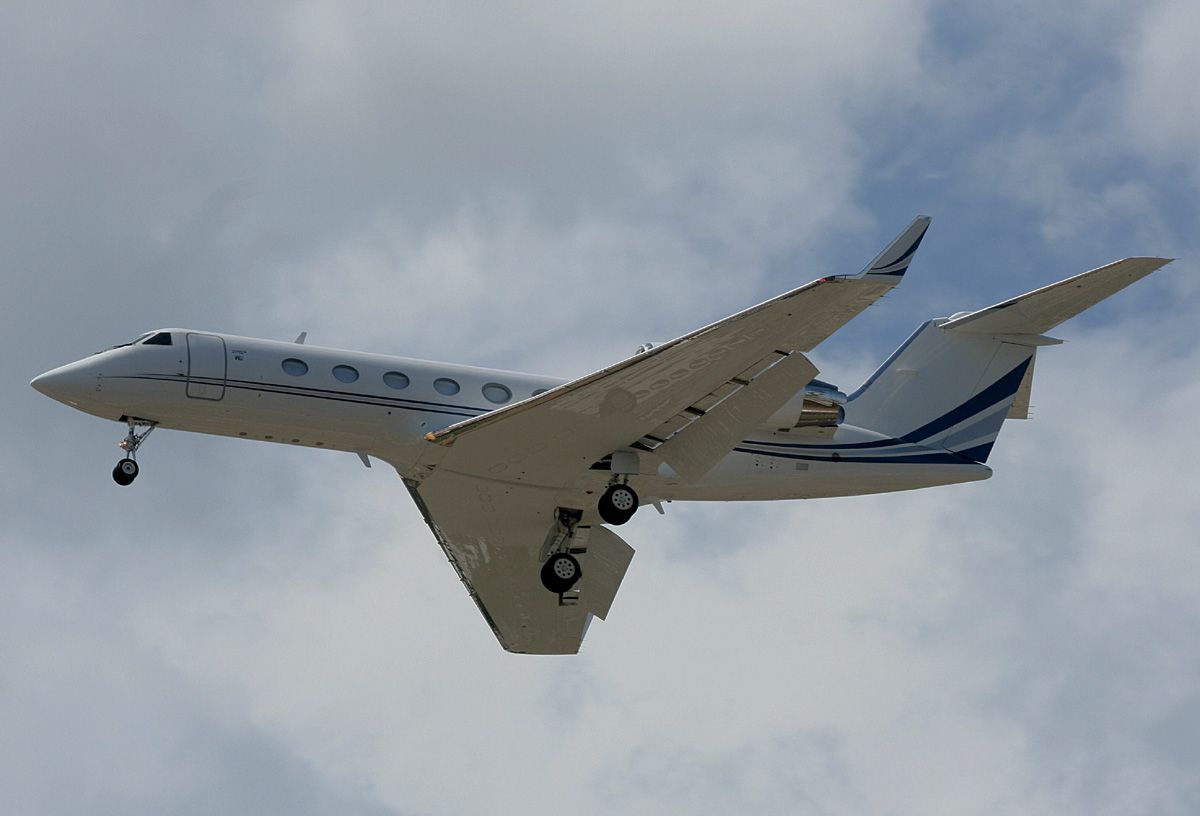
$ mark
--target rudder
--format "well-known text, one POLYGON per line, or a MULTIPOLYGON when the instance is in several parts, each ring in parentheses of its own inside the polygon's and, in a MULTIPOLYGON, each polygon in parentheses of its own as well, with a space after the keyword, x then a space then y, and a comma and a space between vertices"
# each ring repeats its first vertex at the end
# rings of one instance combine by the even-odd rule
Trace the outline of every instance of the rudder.
POLYGON ((986 336, 943 330, 942 321, 929 321, 918 329, 847 401, 845 423, 925 446, 946 449, 973 461, 985 462, 1032 364, 1037 347, 986 336))

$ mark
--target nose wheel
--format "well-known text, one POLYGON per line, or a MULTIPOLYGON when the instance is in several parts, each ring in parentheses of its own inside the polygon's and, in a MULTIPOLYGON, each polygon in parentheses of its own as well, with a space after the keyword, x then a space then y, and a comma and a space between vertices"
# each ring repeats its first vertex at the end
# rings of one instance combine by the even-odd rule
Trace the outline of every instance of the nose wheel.
POLYGON ((135 460, 131 459, 124 459, 117 463, 112 472, 113 479, 119 485, 126 486, 132 483, 139 473, 139 468, 135 460))
POLYGON ((126 451, 126 457, 117 463, 112 472, 112 478, 118 485, 127 486, 135 480, 139 473, 139 467, 135 459, 137 450, 157 425, 155 423, 141 420, 127 419, 128 432, 125 438, 119 443, 119 447, 126 451))
POLYGON ((601 517, 606 523, 614 525, 621 525, 630 520, 638 508, 639 502, 636 492, 628 484, 618 483, 609 486, 600 499, 598 505, 598 511, 601 517))

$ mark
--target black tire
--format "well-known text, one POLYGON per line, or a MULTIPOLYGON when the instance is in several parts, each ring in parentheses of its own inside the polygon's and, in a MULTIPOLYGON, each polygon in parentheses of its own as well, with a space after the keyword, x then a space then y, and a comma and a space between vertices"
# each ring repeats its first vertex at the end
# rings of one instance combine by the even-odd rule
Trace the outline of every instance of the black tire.
POLYGON ((546 561, 541 570, 541 580, 546 589, 555 594, 561 594, 570 590, 579 580, 583 576, 578 560, 569 553, 555 553, 546 561))
POLYGON ((606 523, 614 525, 621 525, 630 520, 638 508, 639 502, 636 492, 628 485, 620 484, 610 485, 599 501, 598 508, 600 516, 606 523))
POLYGON ((132 483, 138 474, 138 468, 135 462, 127 459, 119 462, 114 468, 112 472, 113 479, 118 485, 127 486, 132 483))

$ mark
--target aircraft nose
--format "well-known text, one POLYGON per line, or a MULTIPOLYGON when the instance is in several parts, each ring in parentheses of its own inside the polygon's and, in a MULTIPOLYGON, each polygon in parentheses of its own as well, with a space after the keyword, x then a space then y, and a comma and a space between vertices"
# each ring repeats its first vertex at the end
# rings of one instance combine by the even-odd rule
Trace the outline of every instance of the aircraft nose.
POLYGON ((33 379, 30 384, 34 389, 47 396, 66 404, 77 405, 94 386, 95 374, 87 371, 77 363, 71 363, 48 371, 33 379))

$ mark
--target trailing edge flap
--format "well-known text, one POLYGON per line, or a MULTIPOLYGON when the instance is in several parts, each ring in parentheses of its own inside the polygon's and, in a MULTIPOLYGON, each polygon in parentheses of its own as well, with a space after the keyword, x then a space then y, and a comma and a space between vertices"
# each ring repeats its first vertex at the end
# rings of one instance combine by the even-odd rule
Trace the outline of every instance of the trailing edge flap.
POLYGON ((606 618, 616 594, 634 555, 634 549, 617 535, 605 527, 594 525, 587 529, 586 553, 580 556, 583 576, 580 580, 581 600, 589 611, 602 620, 606 618))
POLYGON ((1040 335, 1089 308, 1168 263, 1170 259, 1150 257, 1136 257, 1121 260, 954 319, 942 324, 941 329, 981 334, 1002 335, 1040 335))
POLYGON ((653 450, 687 481, 697 481, 730 452, 746 433, 758 426, 795 395, 818 373, 818 369, 801 353, 793 353, 754 377, 748 384, 724 399, 699 418, 653 450))

